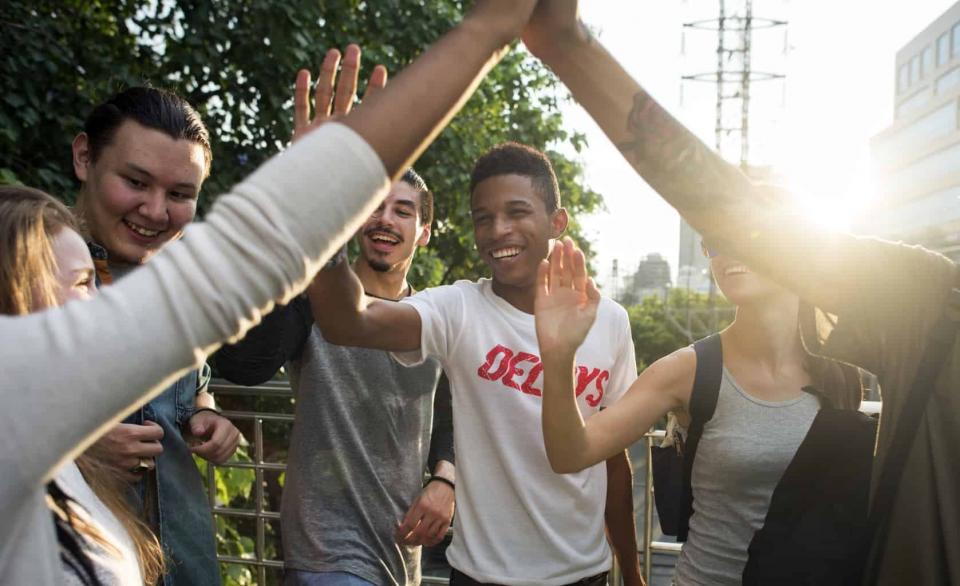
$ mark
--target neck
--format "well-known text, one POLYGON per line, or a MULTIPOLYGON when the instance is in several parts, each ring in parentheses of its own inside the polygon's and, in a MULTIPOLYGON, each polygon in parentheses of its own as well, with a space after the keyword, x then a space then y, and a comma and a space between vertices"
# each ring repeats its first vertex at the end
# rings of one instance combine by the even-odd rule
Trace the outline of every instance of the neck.
POLYGON ((530 314, 534 314, 534 307, 536 292, 535 286, 517 286, 505 285, 494 279, 492 287, 495 294, 502 298, 515 308, 523 312, 530 314))
POLYGON ((794 297, 786 297, 761 304, 738 307, 736 317, 732 325, 723 332, 724 352, 766 367, 775 372, 787 365, 802 359, 804 353, 798 329, 799 301, 794 297))
POLYGON ((406 277, 410 264, 409 259, 385 272, 375 271, 363 258, 358 258, 354 263, 353 268, 361 282, 366 293, 380 298, 393 299, 399 299, 408 293, 408 285, 406 277))

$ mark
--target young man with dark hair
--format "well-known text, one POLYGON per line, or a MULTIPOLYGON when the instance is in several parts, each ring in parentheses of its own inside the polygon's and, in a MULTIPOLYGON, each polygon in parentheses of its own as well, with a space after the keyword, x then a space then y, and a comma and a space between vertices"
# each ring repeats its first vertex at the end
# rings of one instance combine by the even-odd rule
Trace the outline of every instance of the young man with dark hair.
MULTIPOLYGON (((179 239, 194 217, 201 186, 208 175, 212 158, 208 132, 195 108, 174 93, 151 87, 130 87, 93 108, 73 143, 73 167, 81 185, 76 210, 87 230, 88 244, 96 266, 98 283, 107 284, 124 278, 170 243, 179 239)), ((89 450, 87 454, 115 468, 135 489, 139 513, 155 532, 164 550, 166 571, 160 581, 165 585, 220 584, 220 574, 216 556, 215 530, 210 507, 193 455, 221 464, 235 452, 241 434, 231 422, 216 411, 212 395, 206 392, 210 368, 188 373, 109 430, 89 450)), ((105 372, 116 369, 114 364, 103 364, 105 372)))
MULTIPOLYGON (((438 359, 450 381, 458 458, 457 519, 453 542, 448 552, 453 585, 489 584, 528 585, 604 584, 612 560, 606 540, 604 520, 628 584, 640 584, 629 464, 625 452, 575 475, 554 475, 545 456, 540 425, 540 367, 533 313, 537 269, 568 224, 567 212, 560 206, 556 179, 545 155, 528 147, 508 142, 478 160, 472 178, 471 200, 475 239, 481 256, 491 269, 493 278, 433 288, 393 304, 363 297, 363 284, 343 261, 318 274, 309 293, 316 320, 327 339, 334 343, 389 350, 399 362, 412 367, 432 358, 438 359)), ((626 312, 610 300, 603 300, 595 329, 578 357, 578 396, 585 418, 619 398, 636 375, 635 357, 626 312)))
MULTIPOLYGON (((290 586, 389 585, 407 586, 420 583, 420 545, 434 545, 443 538, 453 516, 455 480, 452 421, 449 398, 433 401, 441 367, 433 360, 411 370, 398 366, 386 352, 329 344, 315 326, 308 299, 301 295, 286 306, 278 308, 236 345, 223 347, 215 357, 217 368, 226 379, 245 385, 262 384, 286 363, 297 402, 281 509, 281 527, 286 572, 285 583, 290 586), (430 480, 423 484, 424 470, 430 469, 430 480)), ((356 234, 360 254, 352 265, 369 297, 393 303, 413 293, 406 277, 417 249, 428 244, 433 216, 433 196, 420 176, 411 168, 396 182, 387 197, 356 234)))
POLYGON ((674 206, 714 249, 738 259, 798 294, 801 299, 834 315, 831 332, 804 332, 806 344, 827 356, 865 368, 878 376, 884 401, 872 477, 870 525, 873 531, 863 583, 871 585, 936 585, 960 583, 960 460, 955 453, 960 439, 960 346, 956 341, 960 307, 960 271, 953 261, 924 248, 832 231, 809 220, 790 206, 784 192, 756 184, 700 141, 653 99, 592 36, 578 17, 576 0, 547 0, 539 4, 523 36, 528 48, 557 74, 648 184, 674 206))

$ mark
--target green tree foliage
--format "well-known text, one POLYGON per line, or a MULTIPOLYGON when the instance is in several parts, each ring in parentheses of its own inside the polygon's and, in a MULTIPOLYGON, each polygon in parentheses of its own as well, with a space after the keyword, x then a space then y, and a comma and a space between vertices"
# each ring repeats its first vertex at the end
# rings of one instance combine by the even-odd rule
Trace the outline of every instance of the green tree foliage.
POLYGON ((733 307, 721 297, 716 296, 712 302, 707 295, 683 289, 671 289, 665 300, 656 296, 648 296, 637 304, 627 307, 639 371, 643 370, 658 359, 708 334, 726 327, 733 319, 733 307))
MULTIPOLYGON (((308 67, 316 71, 326 50, 355 42, 364 47, 364 79, 374 64, 382 63, 395 73, 459 20, 464 2, 452 0, 172 0, 33 1, 9 0, 0 9, 0 41, 4 95, 0 103, 0 181, 22 183, 42 188, 71 202, 75 189, 68 147, 91 106, 125 85, 146 82, 176 90, 198 108, 213 133, 214 164, 200 201, 201 213, 210 207, 214 196, 225 191, 286 145, 291 132, 292 84, 297 68, 308 67)), ((575 219, 570 232, 589 252, 589 243, 581 238, 576 218, 601 206, 601 196, 582 184, 579 163, 556 152, 565 143, 577 153, 585 146, 583 136, 565 131, 557 106, 562 95, 553 76, 522 50, 512 52, 482 85, 460 115, 416 164, 436 196, 437 220, 432 244, 415 265, 411 279, 418 288, 480 275, 484 270, 473 245, 468 196, 469 172, 478 155, 503 140, 517 140, 548 151, 555 165, 565 202, 575 219)))

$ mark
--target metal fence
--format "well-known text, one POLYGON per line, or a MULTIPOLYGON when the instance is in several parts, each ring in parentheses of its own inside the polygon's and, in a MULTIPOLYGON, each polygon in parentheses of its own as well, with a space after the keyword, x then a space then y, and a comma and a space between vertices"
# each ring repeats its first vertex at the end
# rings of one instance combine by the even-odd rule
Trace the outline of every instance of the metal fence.
MULTIPOLYGON (((244 431, 248 446, 250 461, 233 460, 221 466, 208 465, 206 472, 209 501, 215 517, 242 521, 253 534, 243 536, 253 541, 253 550, 239 555, 219 551, 218 558, 228 571, 230 567, 247 568, 258 585, 278 584, 283 566, 276 537, 279 524, 279 512, 270 508, 265 488, 268 475, 280 475, 286 470, 285 457, 283 462, 269 460, 265 455, 264 424, 293 426, 292 391, 287 383, 281 382, 254 387, 243 387, 216 380, 210 386, 222 405, 243 404, 243 399, 270 399, 286 408, 267 411, 241 408, 225 408, 223 414, 244 431), (253 479, 251 506, 230 508, 217 501, 216 468, 224 470, 237 470, 252 471, 253 479)), ((656 539, 659 535, 652 495, 653 485, 653 469, 649 455, 651 447, 664 436, 664 431, 653 431, 645 435, 645 449, 642 455, 642 519, 637 519, 641 530, 640 540, 642 569, 647 582, 651 583, 654 555, 665 554, 672 558, 680 552, 680 544, 656 539)), ((423 584, 449 584, 447 577, 424 573, 423 584)), ((861 411, 874 414, 879 413, 880 402, 864 401, 861 411)), ((611 574, 611 584, 620 584, 619 572, 616 566, 611 574)), ((639 477, 639 470, 635 470, 635 477, 639 477)))

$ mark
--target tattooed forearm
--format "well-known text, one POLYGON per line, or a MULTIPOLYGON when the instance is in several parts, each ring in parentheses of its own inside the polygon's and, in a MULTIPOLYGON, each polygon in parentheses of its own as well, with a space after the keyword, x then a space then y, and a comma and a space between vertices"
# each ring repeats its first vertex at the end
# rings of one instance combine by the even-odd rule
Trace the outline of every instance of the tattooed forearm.
POLYGON ((626 129, 629 139, 616 145, 624 156, 653 188, 684 215, 696 214, 741 199, 750 189, 750 180, 735 167, 724 160, 679 123, 645 91, 641 90, 635 94, 631 111, 626 122, 626 129))

